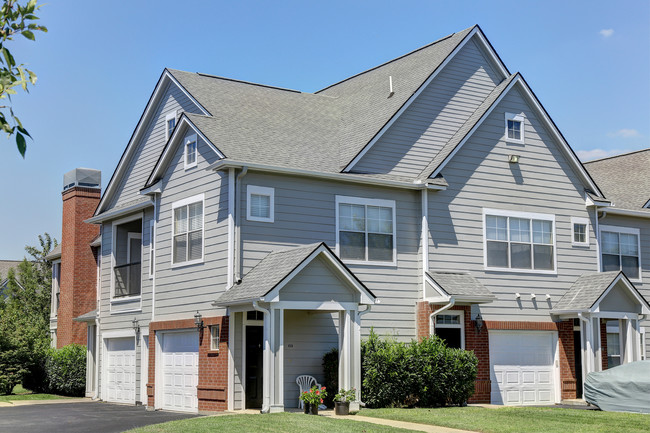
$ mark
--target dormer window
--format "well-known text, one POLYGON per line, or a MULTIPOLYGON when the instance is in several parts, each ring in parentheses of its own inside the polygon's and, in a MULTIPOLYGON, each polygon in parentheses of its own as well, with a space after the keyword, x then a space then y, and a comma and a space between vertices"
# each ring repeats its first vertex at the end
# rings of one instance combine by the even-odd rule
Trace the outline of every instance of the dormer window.
POLYGON ((192 134, 194 135, 187 136, 185 140, 185 169, 188 169, 197 166, 197 134, 192 134))
POLYGON ((524 143, 524 116, 520 114, 506 113, 505 118, 505 129, 506 127, 505 136, 507 142, 524 143))

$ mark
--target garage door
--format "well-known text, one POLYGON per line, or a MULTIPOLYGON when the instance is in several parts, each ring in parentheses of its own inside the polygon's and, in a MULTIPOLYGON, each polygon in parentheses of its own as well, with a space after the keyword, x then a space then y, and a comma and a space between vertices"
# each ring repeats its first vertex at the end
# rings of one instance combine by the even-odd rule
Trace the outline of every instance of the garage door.
POLYGON ((162 351, 162 409, 192 412, 198 412, 197 388, 198 382, 198 332, 172 332, 163 334, 161 347, 162 351))
POLYGON ((135 369, 136 362, 135 353, 135 342, 132 336, 127 338, 115 338, 107 340, 107 370, 106 385, 107 395, 106 400, 112 402, 135 404, 135 380, 136 382, 135 369))
POLYGON ((555 375, 554 366, 556 342, 556 333, 552 332, 522 331, 490 331, 489 336, 491 379, 491 400, 493 404, 520 405, 551 404, 555 403, 555 375))

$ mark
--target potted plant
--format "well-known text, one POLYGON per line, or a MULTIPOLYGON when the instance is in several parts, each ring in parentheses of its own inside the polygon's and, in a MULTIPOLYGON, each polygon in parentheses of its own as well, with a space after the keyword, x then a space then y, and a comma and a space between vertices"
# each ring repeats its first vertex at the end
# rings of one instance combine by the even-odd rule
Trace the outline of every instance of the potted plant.
POLYGON ((350 401, 354 401, 356 398, 356 388, 349 389, 351 390, 340 389, 338 394, 336 394, 334 398, 335 404, 335 415, 349 415, 350 401))
POLYGON ((303 403, 305 408, 305 414, 318 415, 318 410, 319 404, 323 404, 323 398, 327 396, 326 387, 319 388, 314 386, 309 391, 305 391, 300 395, 300 399, 303 403))

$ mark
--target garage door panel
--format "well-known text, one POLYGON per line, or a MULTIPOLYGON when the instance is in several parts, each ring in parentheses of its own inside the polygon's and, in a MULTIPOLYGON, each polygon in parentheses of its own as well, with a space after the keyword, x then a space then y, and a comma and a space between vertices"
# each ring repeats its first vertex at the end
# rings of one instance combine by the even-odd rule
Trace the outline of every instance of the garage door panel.
POLYGON ((163 409, 193 412, 198 410, 197 390, 198 380, 198 332, 181 332, 179 333, 167 333, 162 336, 163 376, 163 409))
POLYGON ((133 337, 127 338, 116 338, 107 340, 107 363, 106 367, 107 375, 107 381, 106 385, 107 393, 107 400, 113 402, 135 404, 135 342, 133 337))

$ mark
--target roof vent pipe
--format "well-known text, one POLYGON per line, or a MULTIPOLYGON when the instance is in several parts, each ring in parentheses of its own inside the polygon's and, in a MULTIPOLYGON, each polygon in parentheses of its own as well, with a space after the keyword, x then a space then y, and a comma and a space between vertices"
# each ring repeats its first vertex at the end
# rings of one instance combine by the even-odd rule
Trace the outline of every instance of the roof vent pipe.
POLYGON ((389 94, 388 98, 392 97, 394 95, 393 86, 392 76, 389 76, 389 94))

